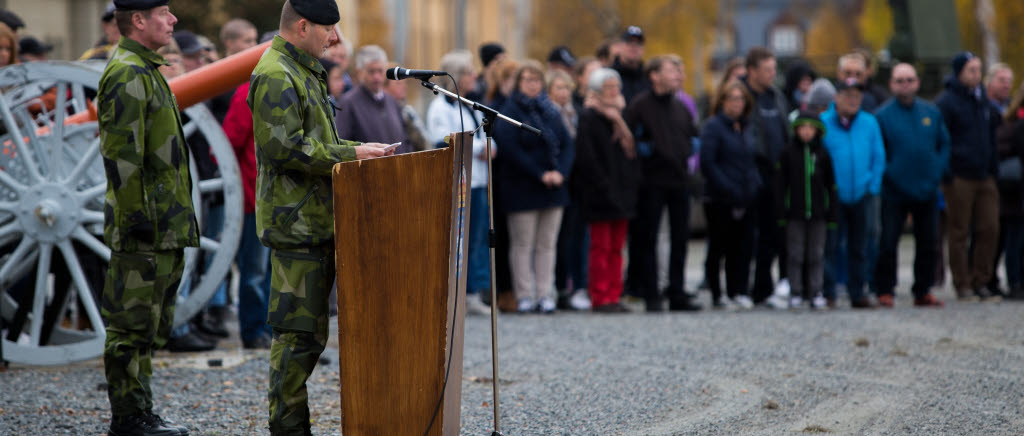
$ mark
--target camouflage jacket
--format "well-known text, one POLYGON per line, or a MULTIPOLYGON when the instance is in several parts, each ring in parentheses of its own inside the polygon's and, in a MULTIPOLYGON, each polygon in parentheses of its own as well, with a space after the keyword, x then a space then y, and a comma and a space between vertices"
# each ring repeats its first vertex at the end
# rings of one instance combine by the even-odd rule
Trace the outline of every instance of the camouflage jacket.
POLYGON ((178 249, 198 245, 199 238, 191 194, 192 186, 189 169, 189 159, 176 100, 157 67, 166 63, 160 55, 131 39, 122 38, 102 76, 97 93, 101 151, 107 178, 104 212, 105 220, 104 239, 111 250, 129 252, 178 249))
POLYGON ((330 241, 334 234, 331 170, 336 163, 355 160, 355 147, 360 143, 338 139, 326 86, 326 72, 318 60, 277 35, 251 75, 247 102, 252 111, 257 162, 256 207, 257 232, 264 245, 279 249, 316 246, 330 241))

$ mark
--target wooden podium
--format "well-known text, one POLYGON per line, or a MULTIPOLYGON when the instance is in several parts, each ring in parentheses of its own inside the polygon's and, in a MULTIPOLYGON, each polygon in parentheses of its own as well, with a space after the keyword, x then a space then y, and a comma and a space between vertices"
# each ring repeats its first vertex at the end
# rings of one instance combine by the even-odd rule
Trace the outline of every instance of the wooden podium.
POLYGON ((333 175, 338 296, 338 316, 342 435, 348 436, 371 435, 455 435, 459 434, 466 288, 466 261, 468 253, 469 196, 473 137, 468 133, 453 134, 447 148, 335 165, 333 175))

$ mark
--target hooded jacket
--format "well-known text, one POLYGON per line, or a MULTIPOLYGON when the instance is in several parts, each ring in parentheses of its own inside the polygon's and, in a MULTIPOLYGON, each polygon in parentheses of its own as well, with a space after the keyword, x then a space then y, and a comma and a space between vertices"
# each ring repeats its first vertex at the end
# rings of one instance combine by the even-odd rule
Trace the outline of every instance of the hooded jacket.
POLYGON ((823 142, 829 153, 833 166, 838 195, 840 202, 849 205, 855 204, 866 195, 876 195, 880 193, 882 177, 885 170, 885 153, 880 128, 874 116, 862 110, 855 115, 848 126, 844 126, 834 106, 820 116, 825 128, 823 142))
POLYGON ((806 119, 801 117, 793 123, 793 134, 790 143, 782 152, 778 161, 774 187, 777 218, 781 220, 836 222, 838 210, 838 201, 835 180, 831 161, 828 151, 821 145, 824 134, 824 126, 817 118, 812 122, 818 133, 809 143, 802 142, 795 133, 796 125, 806 119))
POLYGON ((976 92, 969 89, 953 76, 946 78, 945 90, 936 101, 950 134, 951 140, 951 149, 949 163, 949 175, 974 180, 982 180, 996 175, 998 171, 998 157, 995 144, 995 131, 1000 122, 1000 117, 993 105, 989 101, 982 86, 976 92))

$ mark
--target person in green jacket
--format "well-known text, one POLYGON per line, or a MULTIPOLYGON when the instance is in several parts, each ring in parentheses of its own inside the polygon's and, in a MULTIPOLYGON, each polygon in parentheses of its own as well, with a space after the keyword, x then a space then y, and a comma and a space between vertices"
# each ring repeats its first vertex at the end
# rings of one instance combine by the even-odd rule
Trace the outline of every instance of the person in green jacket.
MULTIPOLYGON (((829 153, 821 143, 826 128, 814 113, 803 111, 791 124, 792 132, 790 144, 783 149, 776 164, 774 187, 776 217, 786 236, 787 272, 791 289, 789 307, 798 308, 806 302, 814 309, 824 309, 827 303, 823 295, 824 265, 827 227, 834 227, 838 217, 838 199, 832 163, 829 153)), ((785 307, 786 302, 777 302, 775 307, 785 307)))
POLYGON ((390 155, 383 144, 346 141, 338 137, 326 84, 327 74, 318 59, 330 45, 338 43, 339 38, 334 26, 341 18, 334 0, 288 0, 282 10, 279 33, 252 73, 247 102, 252 111, 257 161, 256 211, 257 231, 262 243, 271 248, 271 288, 268 321, 273 330, 269 382, 269 426, 272 435, 310 434, 310 417, 305 383, 324 349, 328 338, 328 298, 335 277, 333 203, 331 172, 335 163, 390 155))
POLYGON ((108 274, 101 300, 101 310, 107 324, 104 352, 104 366, 112 414, 109 435, 188 435, 187 429, 169 424, 153 412, 151 352, 166 343, 173 319, 175 301, 184 266, 184 247, 198 247, 199 238, 191 194, 192 186, 189 169, 189 157, 176 100, 158 68, 168 63, 154 51, 169 43, 176 19, 169 9, 167 0, 115 0, 115 17, 122 36, 101 78, 97 93, 100 145, 107 181, 104 210, 104 240, 111 250, 108 274))

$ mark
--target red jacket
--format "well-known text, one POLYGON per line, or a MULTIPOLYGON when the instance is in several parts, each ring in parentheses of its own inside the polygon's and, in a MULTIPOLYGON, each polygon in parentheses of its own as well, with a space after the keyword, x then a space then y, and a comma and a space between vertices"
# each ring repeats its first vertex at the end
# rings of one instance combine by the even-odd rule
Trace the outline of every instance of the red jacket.
POLYGON ((239 86, 232 97, 231 102, 223 123, 223 129, 233 148, 238 162, 244 197, 244 213, 249 214, 255 213, 255 198, 254 194, 257 174, 253 128, 253 119, 251 111, 246 102, 250 84, 246 82, 239 86))

